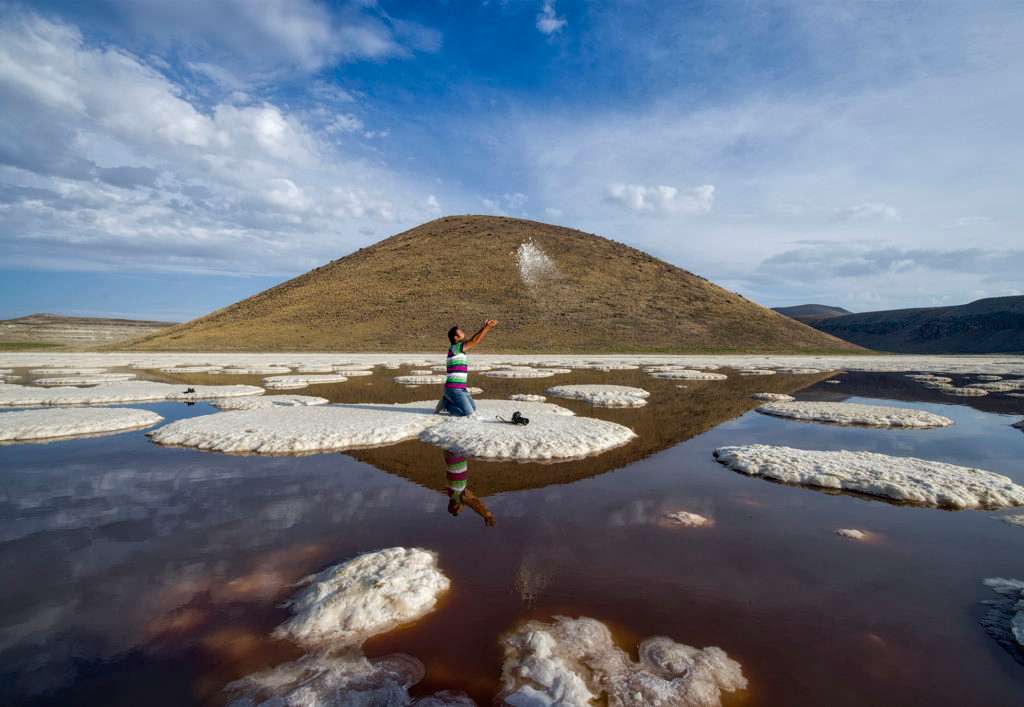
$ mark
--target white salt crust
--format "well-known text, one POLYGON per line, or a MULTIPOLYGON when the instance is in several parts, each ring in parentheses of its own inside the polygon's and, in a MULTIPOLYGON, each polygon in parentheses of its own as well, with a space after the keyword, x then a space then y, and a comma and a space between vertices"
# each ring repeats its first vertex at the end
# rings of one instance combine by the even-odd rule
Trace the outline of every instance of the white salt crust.
POLYGON ((509 395, 509 400, 528 402, 545 402, 547 398, 543 395, 520 393, 517 393, 509 395))
POLYGON ((718 647, 699 649, 661 637, 646 638, 639 646, 639 661, 635 661, 615 644, 607 627, 595 619, 556 617, 552 623, 532 621, 502 638, 504 654, 500 703, 516 707, 588 707, 599 703, 620 707, 716 707, 721 704, 721 693, 746 689, 747 684, 740 665, 718 647))
POLYGON ((694 370, 681 369, 669 371, 657 372, 652 374, 655 378, 670 380, 702 380, 707 381, 727 379, 727 375, 710 372, 694 370))
POLYGON ((312 578, 310 585, 286 604, 296 614, 276 630, 275 635, 288 638, 307 646, 360 645, 368 638, 419 618, 432 611, 439 596, 450 588, 450 581, 438 567, 436 553, 416 548, 396 547, 364 554, 329 568, 312 578))
MULTIPOLYGON (((69 375, 73 376, 84 375, 94 375, 106 373, 108 368, 82 368, 54 367, 52 368, 39 368, 30 370, 29 373, 35 376, 50 376, 69 375)), ((0 370, 0 375, 13 372, 9 369, 0 370)))
POLYGON ((758 412, 769 415, 807 421, 847 425, 857 425, 881 427, 922 428, 945 427, 954 423, 948 418, 922 410, 851 403, 804 401, 770 403, 757 408, 758 412))
POLYGON ((178 420, 150 433, 151 439, 158 444, 189 447, 228 453, 279 454, 311 453, 390 444, 414 438, 426 427, 445 421, 446 417, 433 414, 435 401, 392 405, 374 404, 358 404, 281 407, 226 412, 178 420))
POLYGON ((1018 526, 1024 527, 1024 514, 1013 514, 1011 515, 998 516, 997 518, 1008 524, 1018 526))
POLYGON ((1002 618, 1006 619, 1008 625, 1004 627, 1020 647, 1024 647, 1024 581, 1002 578, 989 578, 982 581, 985 585, 1006 599, 998 608, 1002 618))
POLYGON ((135 374, 129 373, 118 373, 114 374, 105 374, 83 375, 38 378, 31 382, 39 386, 87 386, 98 385, 121 381, 131 380, 135 378, 135 374))
POLYGON ((804 375, 819 374, 825 372, 825 370, 811 367, 781 367, 777 369, 777 373, 804 375))
POLYGON ((357 377, 372 376, 374 372, 372 370, 358 369, 337 369, 335 373, 340 373, 348 377, 357 377))
POLYGON ((262 382, 266 388, 275 390, 284 389, 300 389, 311 385, 346 382, 347 378, 345 375, 337 374, 313 374, 309 375, 296 375, 276 376, 264 378, 262 382))
POLYGON ((834 530, 835 534, 845 538, 861 541, 866 540, 868 536, 864 531, 858 529, 842 528, 834 530))
POLYGON ((168 373, 186 374, 191 373, 201 373, 222 372, 222 366, 206 365, 196 365, 194 366, 166 367, 159 369, 161 372, 168 373))
POLYGON ((695 513, 681 510, 667 513, 663 516, 668 525, 671 525, 690 528, 699 527, 708 527, 713 525, 713 521, 705 516, 695 513))
POLYGON ((441 384, 445 383, 446 379, 446 375, 404 375, 394 377, 393 380, 397 383, 404 385, 418 385, 441 384))
POLYGON ((291 371, 290 367, 270 365, 271 366, 232 366, 226 367, 219 371, 215 371, 215 373, 230 375, 262 375, 287 374, 291 371))
POLYGON ((793 396, 785 394, 765 392, 763 393, 757 393, 751 396, 755 400, 775 402, 790 402, 796 400, 793 396))
POLYGON ((589 384, 554 386, 546 390, 547 395, 568 399, 581 400, 597 407, 638 407, 646 405, 649 392, 641 388, 617 385, 589 384))
POLYGON ((47 388, 14 385, 0 386, 0 406, 12 406, 21 407, 59 405, 111 404, 115 403, 166 400, 190 400, 259 395, 265 391, 260 387, 242 385, 210 386, 160 383, 148 381, 125 381, 111 383, 88 388, 65 387, 47 388), (190 387, 196 392, 188 394, 183 391, 190 387))
POLYGON ((979 397, 988 395, 988 391, 977 387, 961 387, 943 386, 938 388, 942 392, 946 394, 962 397, 979 397))
POLYGON ((85 408, 60 408, 5 412, 0 412, 0 442, 24 441, 111 433, 149 427, 163 421, 162 417, 152 411, 123 408, 85 408))
POLYGON ((631 441, 636 437, 632 430, 619 424, 598 419, 555 414, 538 413, 533 407, 548 404, 497 400, 479 402, 477 414, 467 418, 450 417, 420 433, 420 440, 446 449, 450 449, 471 457, 486 459, 503 459, 523 461, 554 461, 580 458, 598 454, 631 441), (483 405, 490 402, 509 405, 509 412, 502 415, 507 421, 513 409, 519 409, 531 422, 525 426, 508 424, 498 421, 483 405))
POLYGON ((740 369, 736 372, 742 376, 762 376, 775 375, 776 371, 772 369, 740 369))
POLYGON ((227 411, 232 410, 248 410, 283 407, 292 407, 318 405, 326 405, 329 401, 325 398, 313 396, 283 394, 281 395, 268 395, 249 397, 229 398, 211 401, 211 405, 221 410, 227 411))
POLYGON ((564 369, 551 369, 515 368, 513 369, 496 369, 482 372, 481 375, 498 378, 511 379, 523 379, 544 378, 551 377, 561 372, 571 372, 564 369))
POLYGON ((969 387, 975 388, 991 392, 1013 392, 1024 388, 1024 379, 1015 379, 1011 380, 1004 380, 989 382, 971 383, 969 387))
POLYGON ((780 446, 750 445, 717 448, 714 453, 716 460, 737 472, 781 482, 823 489, 849 491, 911 503, 948 508, 979 508, 994 509, 1024 505, 1024 488, 1005 476, 984 470, 909 457, 898 457, 870 452, 806 450, 780 446))

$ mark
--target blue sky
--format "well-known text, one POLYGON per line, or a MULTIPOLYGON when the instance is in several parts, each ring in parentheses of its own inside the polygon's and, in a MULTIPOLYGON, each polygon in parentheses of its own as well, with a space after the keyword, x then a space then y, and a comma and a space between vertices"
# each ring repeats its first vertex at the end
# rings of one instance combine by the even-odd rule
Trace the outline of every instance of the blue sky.
POLYGON ((1024 7, 1018 2, 628 2, 515 1, 322 2, 318 0, 100 0, 0 4, 0 318, 42 311, 183 320, 204 313, 441 214, 502 213, 572 226, 634 245, 769 306, 823 301, 856 310, 946 304, 1024 292, 1024 214, 1019 204, 1024 175, 1024 54, 1024 7))

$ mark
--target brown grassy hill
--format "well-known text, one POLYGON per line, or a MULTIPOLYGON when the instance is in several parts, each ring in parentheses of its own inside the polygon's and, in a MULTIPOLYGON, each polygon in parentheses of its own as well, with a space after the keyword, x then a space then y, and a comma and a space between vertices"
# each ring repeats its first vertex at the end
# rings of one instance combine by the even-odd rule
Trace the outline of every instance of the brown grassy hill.
POLYGON ((128 348, 136 350, 209 351, 296 351, 433 350, 446 345, 445 331, 455 322, 472 331, 488 317, 501 321, 488 340, 488 352, 695 352, 732 351, 793 352, 864 351, 858 347, 753 303, 702 278, 627 246, 576 230, 518 219, 482 216, 463 216, 438 219, 387 239, 213 313, 133 342, 128 348))

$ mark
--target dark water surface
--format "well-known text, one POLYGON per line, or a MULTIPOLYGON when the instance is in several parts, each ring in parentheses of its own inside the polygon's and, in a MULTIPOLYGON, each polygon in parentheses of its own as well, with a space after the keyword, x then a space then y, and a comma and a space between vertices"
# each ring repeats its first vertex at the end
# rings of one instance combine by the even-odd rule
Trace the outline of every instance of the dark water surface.
MULTIPOLYGON (((472 380, 494 398, 571 382, 608 382, 643 386, 652 392, 650 406, 636 410, 607 410, 551 399, 580 413, 622 422, 638 432, 638 441, 592 459, 554 465, 470 461, 470 486, 498 521, 489 528, 471 508, 448 514, 442 450, 415 442, 368 450, 297 457, 232 456, 156 446, 141 432, 44 444, 0 446, 0 705, 219 705, 226 682, 301 655, 293 645, 269 637, 287 613, 278 606, 300 578, 361 552, 399 545, 435 549, 453 585, 436 610, 412 625, 369 640, 366 654, 408 653, 424 661, 428 672, 415 694, 462 688, 484 705, 496 694, 501 662, 500 635, 528 618, 589 615, 608 624, 628 651, 644 637, 661 634, 694 646, 718 645, 742 664, 750 689, 725 699, 727 705, 1019 705, 1024 703, 1024 667, 980 628, 985 576, 1024 577, 1024 531, 981 511, 946 512, 779 485, 733 473, 712 460, 715 446, 761 442, 819 449, 861 449, 941 460, 999 471, 1024 484, 1024 433, 1009 426, 1024 414, 1024 399, 949 399, 895 375, 847 374, 840 385, 823 384, 824 376, 737 377, 721 382, 671 382, 627 372, 582 372, 540 380, 497 380, 474 374, 472 380), (797 392, 806 399, 845 399, 925 408, 955 419, 950 429, 898 431, 810 424, 759 415, 748 395, 761 391, 797 392), (657 522, 665 512, 682 509, 710 516, 715 525, 696 529, 665 527, 657 522), (872 533, 870 543, 836 537, 835 528, 859 528, 872 533)), ((435 398, 437 387, 401 388, 390 381, 393 371, 294 392, 347 401, 399 402, 435 398)), ((159 412, 168 420, 214 412, 207 404, 130 404, 159 412)), ((195 383, 259 383, 259 377, 199 375, 164 379, 195 383)))

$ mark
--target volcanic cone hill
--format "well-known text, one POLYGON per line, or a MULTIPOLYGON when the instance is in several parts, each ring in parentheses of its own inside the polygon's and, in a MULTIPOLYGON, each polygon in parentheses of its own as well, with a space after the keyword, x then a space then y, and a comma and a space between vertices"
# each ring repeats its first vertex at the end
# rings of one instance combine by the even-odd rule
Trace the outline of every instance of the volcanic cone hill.
POLYGON ((367 247, 211 314, 140 339, 120 348, 159 351, 428 351, 446 347, 445 331, 457 322, 471 334, 488 317, 501 320, 488 339, 488 352, 849 352, 863 349, 755 304, 700 277, 630 247, 580 231, 525 220, 484 216, 460 216, 437 219, 367 247))

